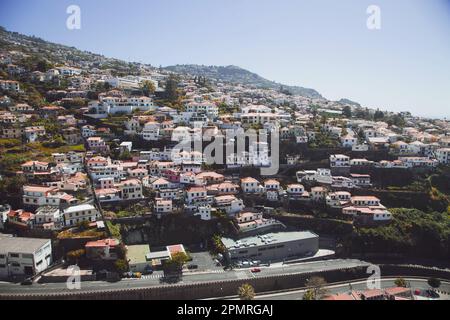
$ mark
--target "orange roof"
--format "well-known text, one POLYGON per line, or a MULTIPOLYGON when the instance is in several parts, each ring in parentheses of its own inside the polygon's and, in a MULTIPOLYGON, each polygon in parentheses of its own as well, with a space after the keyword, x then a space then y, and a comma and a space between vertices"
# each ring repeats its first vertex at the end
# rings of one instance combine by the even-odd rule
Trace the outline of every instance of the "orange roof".
POLYGON ((55 187, 53 187, 37 186, 25 185, 24 187, 23 185, 23 190, 27 192, 45 192, 56 191, 59 189, 55 187))
POLYGON ((394 295, 403 293, 408 292, 412 289, 409 288, 401 287, 394 287, 390 288, 386 288, 385 291, 388 294, 394 295))
POLYGON ((341 294, 330 295, 325 297, 323 300, 355 300, 354 296, 350 295, 352 294, 341 293, 341 294))
POLYGON ((206 192, 206 188, 202 187, 192 187, 188 189, 187 192, 206 192))
POLYGON ((379 199, 377 197, 373 196, 353 196, 352 199, 354 201, 379 201, 379 199))
POLYGON ((86 243, 85 247, 110 247, 117 246, 118 244, 118 242, 114 239, 101 239, 103 240, 91 241, 86 243))
POLYGON ((169 250, 170 255, 172 255, 179 252, 185 252, 184 247, 182 244, 177 244, 179 245, 175 245, 167 246, 168 252, 169 250))

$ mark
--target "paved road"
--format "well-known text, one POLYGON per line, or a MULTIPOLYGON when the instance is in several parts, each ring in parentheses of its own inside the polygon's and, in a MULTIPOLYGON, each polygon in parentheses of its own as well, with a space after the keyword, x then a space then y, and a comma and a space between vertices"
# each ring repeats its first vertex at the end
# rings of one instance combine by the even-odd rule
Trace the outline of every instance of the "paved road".
MULTIPOLYGON (((254 298, 257 300, 302 300, 305 290, 297 290, 295 291, 285 292, 263 295, 259 295, 254 298)), ((405 278, 413 289, 430 289, 429 285, 427 284, 427 280, 423 279, 409 278, 405 278)), ((341 284, 340 285, 330 286, 326 288, 329 294, 343 293, 347 292, 351 290, 349 284, 341 284)), ((386 288, 395 286, 395 278, 390 278, 388 279, 382 279, 380 283, 381 288, 386 288)), ((352 290, 367 290, 367 285, 366 281, 360 281, 351 284, 352 290)), ((446 292, 450 292, 450 282, 442 282, 439 289, 446 292)), ((446 300, 450 300, 450 295, 441 294, 441 299, 446 300)))
MULTIPOLYGON (((229 271, 217 270, 198 272, 185 272, 180 283, 189 283, 226 280, 235 279, 249 279, 253 277, 260 277, 272 275, 300 273, 317 272, 345 268, 370 265, 368 263, 359 260, 351 259, 346 260, 342 259, 302 263, 289 265, 276 264, 269 267, 261 267, 261 273, 253 273, 248 269, 237 269, 229 271)), ((155 276, 142 279, 125 279, 118 282, 112 283, 101 281, 82 282, 80 291, 87 291, 108 290, 132 288, 143 288, 161 285, 163 284, 161 277, 155 274, 155 276)), ((29 286, 25 286, 2 282, 0 285, 0 293, 38 293, 61 292, 70 292, 65 283, 34 284, 29 286)))

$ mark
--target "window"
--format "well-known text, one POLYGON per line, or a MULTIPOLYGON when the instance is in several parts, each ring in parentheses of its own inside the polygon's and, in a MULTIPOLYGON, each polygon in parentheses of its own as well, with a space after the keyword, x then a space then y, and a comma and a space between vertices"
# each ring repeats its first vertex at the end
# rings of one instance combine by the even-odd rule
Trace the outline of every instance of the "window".
POLYGON ((10 257, 15 258, 19 258, 19 254, 11 253, 10 252, 10 257))

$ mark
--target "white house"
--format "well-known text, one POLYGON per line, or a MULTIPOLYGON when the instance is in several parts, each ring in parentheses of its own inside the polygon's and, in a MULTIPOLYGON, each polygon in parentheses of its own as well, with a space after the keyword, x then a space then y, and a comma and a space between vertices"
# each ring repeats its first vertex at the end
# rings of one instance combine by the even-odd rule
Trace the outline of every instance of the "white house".
POLYGON ((192 204, 194 202, 199 200, 201 201, 206 199, 207 195, 207 191, 205 187, 192 187, 186 190, 186 200, 188 204, 192 204))
POLYGON ((328 184, 326 185, 332 184, 333 180, 330 169, 323 168, 319 168, 316 170, 310 170, 298 171, 296 174, 298 183, 299 182, 316 182, 322 184, 328 184))
POLYGON ((357 144, 358 140, 358 138, 352 135, 347 135, 340 138, 341 142, 341 145, 345 148, 352 148, 357 144))
POLYGON ((214 201, 217 209, 220 209, 225 211, 228 215, 232 215, 236 213, 241 211, 244 207, 244 204, 242 199, 236 198, 236 196, 232 195, 224 195, 220 196, 215 196, 214 201))
POLYGON ((260 186, 259 181, 251 177, 241 178, 241 188, 244 193, 259 193, 263 191, 263 188, 264 187, 260 186))
POLYGON ((126 180, 121 182, 115 185, 115 188, 118 188, 121 192, 122 201, 123 200, 133 200, 142 199, 143 197, 142 184, 140 180, 136 179, 128 179, 126 180))
POLYGON ((147 141, 158 141, 160 138, 160 132, 161 128, 159 123, 154 121, 150 121, 145 124, 143 128, 141 133, 140 133, 143 139, 147 141))
POLYGON ((172 200, 168 199, 164 199, 159 198, 155 199, 155 205, 154 212, 157 214, 167 214, 172 212, 172 200))
POLYGON ((96 130, 94 126, 88 125, 84 125, 81 129, 81 134, 83 138, 87 138, 92 137, 96 135, 96 130))
POLYGON ((288 184, 286 190, 287 196, 292 200, 298 200, 302 198, 309 199, 309 193, 305 191, 305 189, 303 185, 299 184, 288 184))
POLYGON ((97 220, 100 216, 99 212, 95 206, 91 204, 82 204, 80 205, 72 206, 64 210, 63 212, 65 224, 67 226, 75 226, 81 222, 86 221, 93 222, 97 220))
POLYGON ((350 165, 350 157, 340 154, 333 154, 335 155, 330 155, 330 167, 349 167, 350 165))
POLYGON ((319 186, 311 188, 311 197, 312 201, 317 202, 321 202, 326 200, 326 196, 328 192, 326 188, 319 186))
POLYGON ((435 153, 436 157, 440 164, 449 164, 450 162, 450 148, 439 148, 441 149, 437 149, 435 153))
POLYGON ((351 194, 349 192, 345 191, 336 191, 338 192, 329 193, 326 197, 326 202, 327 206, 334 208, 341 208, 345 205, 350 202, 351 198, 351 194))
POLYGON ((63 217, 61 212, 59 208, 54 206, 43 206, 38 208, 35 214, 35 224, 41 226, 47 225, 51 225, 50 229, 57 229, 61 228, 64 224, 63 217))
POLYGON ((200 206, 198 207, 198 211, 193 215, 198 216, 200 216, 200 219, 203 220, 211 220, 211 215, 214 209, 210 205, 206 205, 204 206, 200 206))

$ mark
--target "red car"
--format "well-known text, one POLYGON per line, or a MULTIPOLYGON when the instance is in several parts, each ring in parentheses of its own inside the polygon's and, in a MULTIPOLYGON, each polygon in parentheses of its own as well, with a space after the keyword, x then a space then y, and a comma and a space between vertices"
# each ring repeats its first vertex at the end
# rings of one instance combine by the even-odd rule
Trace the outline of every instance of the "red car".
POLYGON ((257 268, 252 268, 251 271, 253 273, 257 273, 261 272, 261 269, 257 268))

